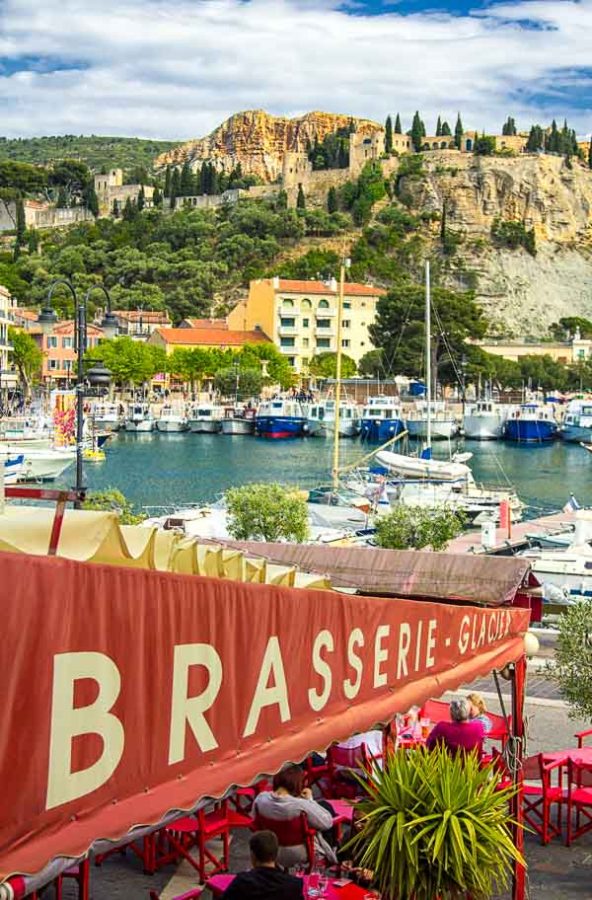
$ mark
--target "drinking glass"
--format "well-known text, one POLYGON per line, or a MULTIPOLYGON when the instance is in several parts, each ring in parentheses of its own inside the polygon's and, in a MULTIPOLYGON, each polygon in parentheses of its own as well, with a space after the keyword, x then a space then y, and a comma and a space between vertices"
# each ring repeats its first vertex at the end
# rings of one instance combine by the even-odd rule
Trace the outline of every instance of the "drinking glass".
POLYGON ((319 896, 321 897, 325 897, 329 881, 327 874, 321 873, 318 879, 318 885, 320 893, 319 896))
POLYGON ((422 718, 420 722, 421 730, 421 736, 423 740, 426 740, 429 735, 431 727, 431 723, 429 718, 422 718))

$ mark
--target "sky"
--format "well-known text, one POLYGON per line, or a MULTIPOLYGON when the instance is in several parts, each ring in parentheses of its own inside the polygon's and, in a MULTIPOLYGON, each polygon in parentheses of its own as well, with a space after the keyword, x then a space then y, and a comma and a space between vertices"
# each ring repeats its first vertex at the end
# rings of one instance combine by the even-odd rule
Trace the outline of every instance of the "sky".
POLYGON ((465 128, 499 133, 506 116, 513 115, 520 129, 566 117, 581 138, 592 130, 592 0, 499 0, 245 0, 0 0, 0 137, 60 134, 125 135, 180 140, 203 136, 238 110, 262 108, 273 114, 295 116, 314 109, 366 117, 383 122, 387 114, 400 113, 406 130, 415 110, 419 109, 430 134, 440 113, 453 126, 459 109, 465 128))

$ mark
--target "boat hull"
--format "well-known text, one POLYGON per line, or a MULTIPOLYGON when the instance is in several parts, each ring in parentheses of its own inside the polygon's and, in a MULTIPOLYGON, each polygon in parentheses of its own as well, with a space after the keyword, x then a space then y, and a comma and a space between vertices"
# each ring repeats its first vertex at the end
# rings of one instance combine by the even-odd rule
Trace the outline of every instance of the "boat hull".
POLYGON ((466 415, 464 418, 464 436, 469 439, 476 440, 493 440, 502 438, 504 422, 499 416, 493 415, 486 415, 480 416, 466 415))
MULTIPOLYGON (((440 420, 436 419, 431 422, 431 436, 432 440, 447 440, 453 438, 458 432, 458 425, 455 420, 451 419, 440 420)), ((409 436, 416 439, 427 439, 427 419, 412 419, 407 421, 406 425, 409 436)))
POLYGON ((517 442, 525 442, 537 443, 555 440, 558 432, 557 424, 550 421, 519 418, 521 419, 511 419, 506 422, 504 433, 505 440, 517 442))
POLYGON ((222 433, 228 435, 250 435, 254 433, 255 425, 253 420, 237 419, 227 419, 222 421, 222 433))
POLYGON ((363 439, 373 442, 383 443, 403 432, 405 425, 402 419, 398 418, 388 419, 384 419, 362 418, 360 433, 363 439))
POLYGON ((205 419, 203 420, 189 420, 189 430, 193 433, 220 433, 222 426, 221 420, 211 419, 205 419))
POLYGON ((75 451, 47 450, 18 450, 14 448, 2 447, 2 455, 4 459, 12 459, 16 456, 23 456, 22 469, 17 477, 17 481, 52 481, 58 478, 76 459, 75 451))
POLYGON ((255 430, 257 435, 262 437, 278 439, 288 439, 307 436, 308 432, 308 423, 306 418, 301 417, 263 416, 255 419, 255 430))
POLYGON ((125 430, 134 433, 140 433, 151 432, 154 428, 154 420, 143 419, 141 420, 126 420, 125 425, 125 430))
POLYGON ((156 422, 156 427, 159 432, 166 433, 180 433, 187 430, 187 423, 180 421, 164 421, 160 420, 156 422))
POLYGON ((110 433, 118 431, 121 427, 121 423, 119 419, 115 420, 108 418, 94 418, 94 425, 97 430, 110 433))
POLYGON ((592 427, 581 426, 577 425, 563 425, 559 431, 559 435, 562 440, 570 442, 581 442, 588 443, 592 442, 592 427))

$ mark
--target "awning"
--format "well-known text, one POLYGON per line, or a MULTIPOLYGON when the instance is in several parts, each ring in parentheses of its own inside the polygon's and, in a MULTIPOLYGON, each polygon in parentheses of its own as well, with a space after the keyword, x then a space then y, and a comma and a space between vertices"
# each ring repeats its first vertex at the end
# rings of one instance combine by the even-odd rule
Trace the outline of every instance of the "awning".
POLYGON ((336 587, 353 588, 365 593, 462 601, 492 606, 510 603, 518 590, 527 586, 527 577, 531 568, 530 560, 512 557, 494 557, 479 555, 384 550, 375 548, 293 544, 224 541, 226 546, 237 548, 277 563, 297 565, 309 572, 323 573, 328 576, 336 587))
POLYGON ((286 760, 302 760, 308 752, 373 725, 521 657, 529 612, 507 608, 487 609, 359 596, 226 580, 0 552, 0 582, 3 588, 4 673, 0 685, 0 783, 4 810, 0 827, 0 876, 38 872, 55 857, 80 857, 97 839, 120 839, 134 826, 156 825, 169 810, 191 810, 203 796, 222 796, 232 784, 249 784, 258 774, 276 771, 286 760))

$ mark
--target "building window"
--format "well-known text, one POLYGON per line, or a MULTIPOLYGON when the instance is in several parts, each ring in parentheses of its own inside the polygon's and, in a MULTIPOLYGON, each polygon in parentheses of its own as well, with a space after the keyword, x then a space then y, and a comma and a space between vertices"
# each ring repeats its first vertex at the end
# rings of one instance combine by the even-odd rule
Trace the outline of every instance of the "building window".
POLYGON ((295 338, 293 337, 282 337, 280 341, 280 346, 283 347, 289 348, 290 347, 294 347, 295 345, 295 338))
POLYGON ((60 361, 56 359, 49 359, 48 362, 48 368, 51 370, 58 370, 60 367, 60 361))
POLYGON ((329 319, 317 319, 317 327, 320 328, 330 328, 331 326, 331 320, 329 319))
POLYGON ((57 349, 58 343, 57 344, 58 341, 57 336, 48 336, 47 339, 47 348, 50 349, 57 349))
POLYGON ((294 304, 293 300, 286 298, 285 297, 282 301, 282 308, 288 309, 292 309, 294 308, 294 304))
POLYGON ((68 359, 63 361, 63 366, 66 371, 71 372, 73 367, 73 361, 68 359))
POLYGON ((351 309, 351 301, 349 300, 344 300, 343 303, 343 309, 351 309))
POLYGON ((307 338, 303 338, 302 340, 302 344, 303 348, 308 348, 309 346, 309 339, 307 338))
POLYGON ((295 357, 293 356, 289 356, 288 359, 288 363, 293 367, 295 367, 295 357))
POLYGON ((349 339, 345 339, 341 341, 342 347, 343 348, 349 348, 351 343, 349 339))
POLYGON ((365 308, 366 304, 365 301, 362 301, 361 303, 361 307, 365 308))
POLYGON ((307 328, 309 327, 309 318, 303 318, 302 323, 302 327, 307 328))
POLYGON ((73 341, 72 337, 62 337, 62 348, 65 349, 72 349, 73 341))
POLYGON ((331 340, 328 338, 320 338, 318 339, 317 340, 317 349, 330 349, 331 344, 331 340))
POLYGON ((282 317, 280 320, 280 327, 288 327, 292 328, 295 327, 295 317, 282 317))
POLYGON ((327 300, 323 299, 319 301, 318 306, 319 309, 328 309, 329 307, 329 303, 327 300))
POLYGON ((309 358, 307 357, 303 357, 302 356, 301 361, 302 366, 307 368, 309 364, 309 358))
POLYGON ((306 298, 301 301, 301 308, 303 309, 310 310, 312 307, 311 300, 306 298))
POLYGON ((351 320, 347 319, 343 319, 345 320, 342 320, 342 327, 345 328, 350 328, 351 326, 351 320))

